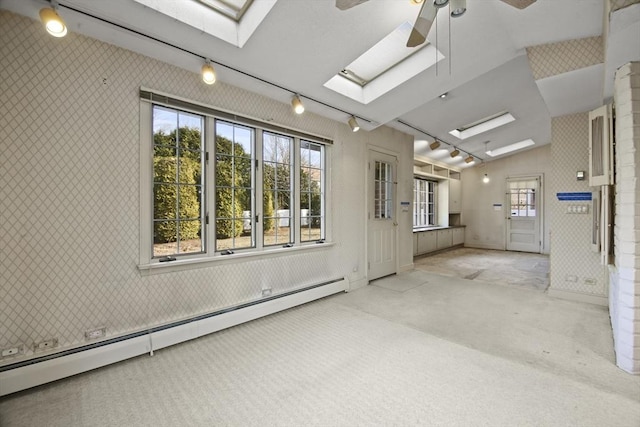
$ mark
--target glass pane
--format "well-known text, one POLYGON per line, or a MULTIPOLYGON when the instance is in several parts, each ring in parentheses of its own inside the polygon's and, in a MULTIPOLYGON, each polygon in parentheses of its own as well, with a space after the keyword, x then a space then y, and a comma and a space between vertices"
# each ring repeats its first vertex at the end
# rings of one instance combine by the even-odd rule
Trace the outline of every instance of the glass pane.
POLYGON ((288 166, 284 166, 280 165, 276 170, 276 188, 284 190, 290 190, 291 183, 290 178, 290 169, 288 166))
POLYGON ((322 207, 321 198, 319 194, 311 194, 310 197, 311 195, 310 205, 311 215, 320 215, 322 207))
POLYGON ((179 168, 177 182, 192 184, 199 184, 201 177, 201 153, 192 151, 188 152, 180 151, 180 156, 179 168))
POLYGON ((252 173, 251 163, 251 159, 241 158, 236 158, 233 166, 234 170, 234 179, 237 186, 247 187, 251 187, 252 180, 251 171, 252 173))
POLYGON ((233 161, 231 157, 223 156, 217 156, 215 167, 215 182, 217 187, 223 186, 227 187, 232 185, 232 175, 233 161))
POLYGON ((187 219, 198 219, 201 217, 200 208, 200 201, 198 196, 199 192, 197 187, 193 185, 180 185, 178 188, 179 195, 178 200, 178 218, 182 220, 187 219))
POLYGON ((177 199, 177 185, 159 184, 154 184, 154 219, 176 219, 177 199))
POLYGON ((236 126, 235 128, 234 149, 234 155, 238 157, 251 158, 252 152, 253 130, 249 128, 247 128, 236 126))
POLYGON ((179 253, 187 253, 202 252, 203 250, 201 235, 201 220, 193 220, 191 221, 180 221, 178 233, 179 239, 179 253))
POLYGON ((289 210, 290 206, 290 201, 291 193, 287 191, 276 191, 275 194, 275 203, 276 209, 281 210, 286 209, 284 210, 289 210))
POLYGON ((309 161, 309 166, 319 169, 322 167, 322 145, 310 144, 309 161))
POLYGON ((177 161, 176 157, 155 157, 154 160, 154 182, 163 183, 175 183, 177 179, 177 161))
POLYGON ((232 155, 233 152, 232 143, 234 137, 233 132, 233 125, 224 122, 216 121, 216 154, 223 154, 232 155))
POLYGON ((175 145, 175 132, 177 128, 178 118, 178 114, 176 110, 158 106, 153 106, 153 122, 154 144, 175 145))
POLYGON ((178 249, 177 240, 176 221, 154 221, 154 257, 176 254, 178 249))

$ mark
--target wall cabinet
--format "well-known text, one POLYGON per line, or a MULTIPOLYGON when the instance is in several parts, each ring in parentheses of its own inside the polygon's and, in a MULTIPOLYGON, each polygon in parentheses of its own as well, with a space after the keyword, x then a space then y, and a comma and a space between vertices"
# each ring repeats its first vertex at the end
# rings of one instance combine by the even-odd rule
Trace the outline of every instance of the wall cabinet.
POLYGON ((464 244, 464 236, 465 230, 463 226, 462 227, 446 228, 414 232, 413 239, 413 252, 414 256, 420 255, 464 244))

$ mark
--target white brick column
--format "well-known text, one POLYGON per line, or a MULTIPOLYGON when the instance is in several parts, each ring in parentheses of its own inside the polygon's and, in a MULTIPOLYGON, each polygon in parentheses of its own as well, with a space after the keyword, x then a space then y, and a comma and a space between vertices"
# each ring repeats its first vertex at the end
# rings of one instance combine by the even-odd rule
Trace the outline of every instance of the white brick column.
POLYGON ((614 336, 617 366, 628 372, 640 374, 640 185, 639 181, 640 175, 640 62, 632 62, 621 67, 616 73, 614 98, 616 110, 615 130, 616 144, 616 173, 615 228, 615 271, 612 275, 609 300, 610 304, 610 313, 614 336))

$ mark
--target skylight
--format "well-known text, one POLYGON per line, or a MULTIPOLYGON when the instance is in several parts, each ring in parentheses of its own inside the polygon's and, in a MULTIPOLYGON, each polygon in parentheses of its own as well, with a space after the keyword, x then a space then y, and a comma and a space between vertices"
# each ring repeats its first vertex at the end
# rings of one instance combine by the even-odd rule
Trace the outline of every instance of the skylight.
POLYGON ((486 151, 486 154, 492 157, 495 157, 500 155, 505 154, 527 147, 536 144, 531 138, 526 140, 522 141, 492 150, 486 151))
POLYGON ((341 71, 340 75, 349 79, 363 86, 365 85, 404 60, 422 48, 426 46, 426 43, 412 48, 405 47, 413 26, 410 22, 405 22, 364 53, 341 71))
POLYGON ((156 0, 132 0, 148 8, 198 30, 203 33, 220 39, 233 45, 242 48, 265 18, 277 0, 189 0, 178 1, 156 0))
POLYGON ((488 131, 504 125, 516 120, 510 113, 504 111, 493 115, 453 130, 448 133, 462 140, 488 131))
POLYGON ((247 9, 251 4, 253 0, 198 0, 199 2, 224 15, 236 21, 240 20, 247 9))
POLYGON ((410 22, 405 22, 341 70, 324 85, 324 86, 362 103, 367 104, 445 58, 434 46, 427 42, 421 45, 411 48, 405 47, 413 26, 410 22))

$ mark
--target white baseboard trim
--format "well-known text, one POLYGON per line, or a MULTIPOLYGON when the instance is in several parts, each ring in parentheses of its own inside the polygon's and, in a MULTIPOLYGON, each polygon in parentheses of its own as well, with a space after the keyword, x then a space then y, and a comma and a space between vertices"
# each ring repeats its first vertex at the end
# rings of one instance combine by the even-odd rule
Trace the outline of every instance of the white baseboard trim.
POLYGON ((606 297, 584 294, 573 292, 558 290, 549 288, 548 295, 552 297, 569 300, 588 303, 597 305, 606 306, 608 307, 608 298, 606 297))
POLYGON ((153 331, 148 334, 139 335, 119 341, 18 367, 0 372, 0 396, 6 395, 94 369, 144 354, 151 354, 156 350, 196 338, 312 301, 340 292, 347 291, 349 284, 346 278, 301 291, 270 299, 251 305, 213 315, 162 329, 153 331))

